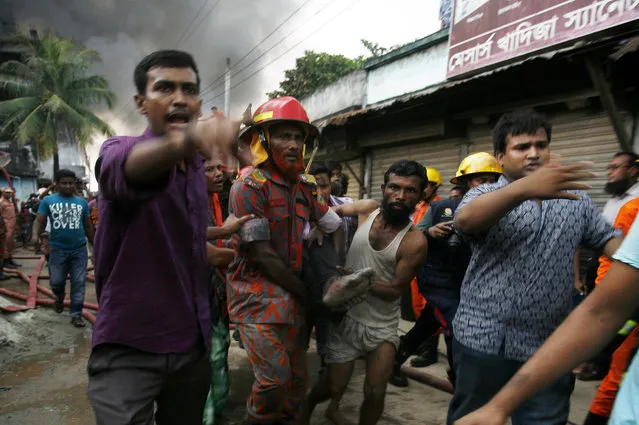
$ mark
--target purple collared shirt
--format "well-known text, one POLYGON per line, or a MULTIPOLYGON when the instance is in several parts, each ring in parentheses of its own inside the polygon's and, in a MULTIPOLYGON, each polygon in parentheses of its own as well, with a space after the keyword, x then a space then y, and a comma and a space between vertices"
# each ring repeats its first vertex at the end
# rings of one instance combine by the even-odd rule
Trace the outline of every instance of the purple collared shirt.
POLYGON ((152 133, 148 129, 140 137, 113 137, 103 144, 98 162, 100 196, 99 209, 100 225, 95 236, 96 290, 99 302, 99 312, 93 333, 93 346, 106 343, 121 344, 152 353, 184 353, 202 343, 208 347, 210 343, 210 291, 207 278, 206 253, 207 199, 202 157, 198 156, 187 163, 185 172, 175 166, 161 181, 149 186, 132 185, 125 180, 124 165, 131 150, 136 143, 152 138, 152 133))

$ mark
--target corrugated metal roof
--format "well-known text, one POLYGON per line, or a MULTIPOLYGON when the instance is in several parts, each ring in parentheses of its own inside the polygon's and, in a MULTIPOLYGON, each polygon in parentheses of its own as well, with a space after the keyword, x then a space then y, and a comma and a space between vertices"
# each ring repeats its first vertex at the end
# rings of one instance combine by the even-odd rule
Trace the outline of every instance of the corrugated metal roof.
MULTIPOLYGON (((371 105, 358 110, 351 111, 315 121, 314 124, 321 129, 328 126, 342 126, 348 123, 352 118, 369 114, 382 110, 391 106, 410 101, 414 99, 427 96, 441 90, 450 88, 492 75, 516 67, 533 60, 544 59, 548 60, 558 55, 580 49, 599 42, 602 40, 588 41, 580 40, 569 46, 549 52, 544 53, 531 56, 518 61, 465 78, 456 80, 450 80, 436 85, 430 86, 418 91, 406 94, 371 105)), ((639 48, 639 41, 630 43, 624 40, 626 50, 632 47, 639 48)), ((629 52, 624 50, 625 54, 629 52)))

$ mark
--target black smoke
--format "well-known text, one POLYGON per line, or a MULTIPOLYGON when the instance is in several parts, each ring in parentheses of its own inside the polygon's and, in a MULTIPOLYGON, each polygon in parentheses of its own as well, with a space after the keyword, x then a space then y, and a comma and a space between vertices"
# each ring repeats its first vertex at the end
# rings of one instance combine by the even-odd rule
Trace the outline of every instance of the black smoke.
MULTIPOLYGON (((193 54, 199 66, 204 88, 224 72, 226 56, 238 61, 299 6, 294 0, 271 0, 267 2, 256 0, 174 0, 11 0, 14 18, 20 30, 25 31, 32 27, 41 31, 52 30, 62 36, 71 38, 100 52, 103 62, 95 67, 94 72, 105 76, 118 96, 118 102, 113 113, 104 113, 105 120, 111 119, 116 129, 124 127, 137 133, 144 125, 144 121, 134 110, 131 99, 134 94, 132 75, 134 67, 144 55, 162 48, 179 48, 193 54), (198 11, 192 34, 178 46, 178 42, 198 11), (198 24, 208 14, 206 20, 198 24)), ((232 91, 231 112, 238 116, 249 102, 256 104, 263 96, 266 89, 264 84, 265 73, 260 73, 232 91)), ((223 108, 224 96, 209 99, 223 91, 222 86, 202 95, 205 100, 204 113, 208 113, 213 104, 223 108)), ((247 63, 281 39, 283 34, 278 33, 242 63, 247 63)), ((236 78, 235 82, 249 75, 270 58, 267 55, 236 78)), ((215 86, 224 82, 222 78, 215 86)), ((236 70, 243 68, 241 63, 236 70)))

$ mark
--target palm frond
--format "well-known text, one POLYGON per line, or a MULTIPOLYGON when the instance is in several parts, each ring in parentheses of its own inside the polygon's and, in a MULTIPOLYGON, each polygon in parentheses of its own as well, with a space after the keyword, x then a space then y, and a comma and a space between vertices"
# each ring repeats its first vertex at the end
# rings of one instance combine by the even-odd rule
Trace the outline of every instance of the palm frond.
POLYGON ((106 104, 110 110, 116 102, 116 96, 112 91, 107 88, 86 88, 82 89, 69 90, 66 93, 69 103, 76 107, 96 106, 102 104, 106 104))
POLYGON ((16 140, 20 143, 24 144, 33 139, 40 140, 45 121, 45 116, 42 106, 39 106, 31 112, 27 116, 19 125, 16 132, 16 140))
POLYGON ((35 97, 24 97, 20 98, 15 98, 10 100, 0 101, 0 118, 9 119, 23 111, 30 111, 36 108, 39 104, 39 98, 35 97))

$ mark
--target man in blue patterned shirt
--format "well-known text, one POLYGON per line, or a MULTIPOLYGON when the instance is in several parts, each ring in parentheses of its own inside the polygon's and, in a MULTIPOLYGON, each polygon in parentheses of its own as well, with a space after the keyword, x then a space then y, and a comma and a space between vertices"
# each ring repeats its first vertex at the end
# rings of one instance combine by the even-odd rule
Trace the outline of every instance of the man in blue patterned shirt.
MULTIPOLYGON (((469 191, 458 208, 455 217, 456 228, 468 241, 472 250, 472 257, 462 285, 460 305, 453 323, 455 338, 453 354, 456 375, 455 392, 449 408, 448 424, 487 403, 567 316, 572 306, 575 250, 581 246, 604 250, 605 255, 612 255, 621 242, 618 232, 604 220, 588 195, 578 191, 590 188, 580 181, 593 177, 586 169, 590 163, 577 163, 563 166, 550 159, 551 122, 533 111, 519 111, 501 117, 494 130, 493 137, 495 154, 503 168, 503 175, 497 183, 480 186, 469 191)), ((512 416, 513 425, 559 425, 568 422, 569 401, 574 385, 573 374, 567 374, 519 408, 512 416)))

